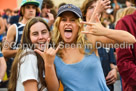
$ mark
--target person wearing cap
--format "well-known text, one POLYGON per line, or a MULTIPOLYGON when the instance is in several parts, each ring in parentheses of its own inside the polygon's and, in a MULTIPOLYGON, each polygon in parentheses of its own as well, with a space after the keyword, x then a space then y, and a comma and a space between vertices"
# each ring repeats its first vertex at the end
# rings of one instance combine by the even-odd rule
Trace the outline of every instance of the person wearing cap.
POLYGON ((29 19, 34 18, 34 17, 39 15, 40 12, 38 6, 39 6, 39 2, 35 0, 22 0, 21 6, 20 9, 20 15, 22 18, 22 20, 16 24, 11 25, 8 30, 7 33, 6 40, 4 44, 2 52, 4 56, 8 61, 7 62, 7 74, 9 78, 10 74, 10 71, 12 63, 17 52, 18 51, 17 48, 19 45, 21 38, 23 30, 24 27, 26 23, 29 19))
MULTIPOLYGON (((129 32, 121 31, 111 31, 102 26, 102 25, 97 18, 96 23, 86 22, 82 22, 82 14, 81 10, 77 7, 71 4, 67 4, 60 7, 57 14, 57 18, 55 22, 53 27, 53 31, 52 40, 56 47, 60 44, 60 47, 56 55, 56 52, 52 52, 50 58, 48 55, 48 51, 52 51, 51 50, 45 49, 45 51, 44 52, 40 51, 35 51, 37 52, 41 55, 44 60, 45 64, 46 79, 47 87, 49 91, 58 91, 59 87, 59 80, 61 81, 64 87, 64 91, 95 91, 97 88, 97 91, 109 91, 108 87, 107 87, 106 83, 99 58, 98 57, 98 51, 97 51, 95 43, 98 41, 104 44, 109 43, 120 43, 124 41, 129 42, 127 43, 132 43, 136 42, 135 37, 128 33, 129 32), (82 24, 86 24, 86 29, 88 30, 84 30, 84 25, 82 24), (90 47, 86 47, 87 44, 90 47)), ((98 9, 99 7, 99 3, 98 3, 95 10, 99 10, 98 9)), ((94 10, 94 16, 96 13, 94 10)))
MULTIPOLYGON (((117 54, 117 64, 119 71, 120 74, 122 79, 122 83, 123 91, 136 91, 136 43, 134 43, 131 47, 123 49, 119 48, 116 50, 117 54)), ((136 10, 133 14, 129 15, 126 16, 119 20, 116 25, 116 29, 120 29, 128 32, 135 36, 136 39, 136 10)), ((136 0, 131 0, 134 5, 136 5, 136 0)))

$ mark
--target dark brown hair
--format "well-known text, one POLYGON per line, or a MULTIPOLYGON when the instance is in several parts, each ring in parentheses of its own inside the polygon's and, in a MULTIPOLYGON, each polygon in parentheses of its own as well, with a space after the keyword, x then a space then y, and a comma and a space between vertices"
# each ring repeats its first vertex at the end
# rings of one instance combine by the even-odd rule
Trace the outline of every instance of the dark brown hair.
POLYGON ((83 20, 86 21, 86 16, 85 16, 87 12, 87 10, 89 7, 91 5, 98 0, 85 0, 81 8, 81 11, 83 15, 83 20))
POLYGON ((136 6, 136 0, 130 0, 135 6, 136 6))
MULTIPOLYGON (((10 79, 9 77, 9 82, 8 91, 15 91, 16 89, 17 81, 19 76, 18 75, 18 69, 19 71, 18 67, 18 63, 20 68, 21 63, 20 61, 23 55, 24 56, 31 53, 26 52, 25 54, 21 55, 23 52, 23 50, 28 48, 32 46, 32 43, 30 37, 30 30, 31 26, 38 22, 42 22, 44 25, 45 23, 45 25, 50 32, 50 29, 47 24, 43 19, 39 17, 35 17, 35 18, 30 19, 27 23, 24 28, 23 33, 21 40, 21 45, 24 47, 20 47, 18 52, 17 53, 12 65, 10 79), (29 46, 28 46, 25 48, 26 47, 22 45, 24 44, 31 45, 29 46)), ((43 72, 45 72, 44 70, 45 66, 44 68, 44 62, 42 58, 39 54, 33 52, 33 53, 30 54, 36 54, 38 61, 37 60, 38 72, 38 77, 40 78, 40 82, 38 84, 42 83, 41 84, 41 87, 42 88, 38 89, 38 91, 42 91, 42 89, 46 87, 46 83, 44 78, 43 76, 43 72)), ((33 46, 32 51, 34 48, 33 46)))
POLYGON ((46 5, 46 8, 53 8, 54 6, 53 2, 51 1, 53 0, 43 0, 42 4, 41 9, 45 8, 46 5))
MULTIPOLYGON (((24 16, 25 10, 25 6, 27 5, 25 5, 21 7, 20 11, 19 15, 20 13, 20 16, 24 16)), ((36 6, 35 5, 36 9, 36 16, 39 16, 40 13, 40 9, 36 6)))

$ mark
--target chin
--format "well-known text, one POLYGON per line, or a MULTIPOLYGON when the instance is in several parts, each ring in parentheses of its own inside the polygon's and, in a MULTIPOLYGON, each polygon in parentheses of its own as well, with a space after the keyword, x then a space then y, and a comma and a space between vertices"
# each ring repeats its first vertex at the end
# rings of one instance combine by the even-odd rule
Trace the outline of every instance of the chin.
POLYGON ((68 40, 64 40, 64 42, 69 44, 74 43, 74 41, 67 39, 68 40))
POLYGON ((34 16, 29 16, 29 19, 36 17, 34 16))
POLYGON ((37 50, 44 51, 44 49, 40 48, 36 48, 39 49, 37 50))

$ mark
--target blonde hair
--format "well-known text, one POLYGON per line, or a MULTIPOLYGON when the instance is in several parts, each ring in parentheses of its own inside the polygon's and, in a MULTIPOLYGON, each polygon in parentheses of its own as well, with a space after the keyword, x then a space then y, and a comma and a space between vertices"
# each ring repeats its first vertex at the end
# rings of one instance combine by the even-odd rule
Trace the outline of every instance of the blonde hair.
MULTIPOLYGON (((80 47, 79 50, 81 53, 85 53, 85 50, 84 49, 86 45, 84 45, 89 43, 87 39, 86 38, 85 34, 82 34, 81 31, 84 31, 84 25, 79 23, 83 20, 80 18, 79 17, 76 21, 76 22, 79 26, 78 38, 77 36, 76 41, 75 45, 76 44, 80 44, 81 45, 81 49, 80 47)), ((57 17, 56 21, 55 21, 52 33, 52 41, 55 43, 56 47, 60 44, 59 43, 63 41, 63 38, 62 40, 61 35, 59 30, 59 26, 61 19, 61 17, 57 17)), ((60 49, 59 51, 58 54, 61 58, 62 57, 62 53, 60 49)), ((92 49, 90 52, 90 55, 93 51, 92 49)))
POLYGON ((125 8, 123 8, 119 9, 116 13, 115 24, 115 26, 117 22, 121 19, 121 15, 124 9, 125 8))
POLYGON ((136 10, 136 8, 134 7, 126 7, 128 8, 120 9, 118 10, 116 14, 116 19, 115 24, 122 18, 127 15, 133 14, 136 10))
POLYGON ((134 7, 128 7, 124 9, 120 17, 121 18, 122 18, 127 15, 133 14, 134 12, 135 10, 136 12, 136 8, 134 7))

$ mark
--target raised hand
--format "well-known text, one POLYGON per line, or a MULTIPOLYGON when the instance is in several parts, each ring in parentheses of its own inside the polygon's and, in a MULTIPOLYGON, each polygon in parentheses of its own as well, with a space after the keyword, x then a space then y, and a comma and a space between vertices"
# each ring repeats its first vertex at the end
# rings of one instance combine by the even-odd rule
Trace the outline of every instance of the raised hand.
POLYGON ((54 15, 51 13, 47 13, 49 22, 48 23, 48 24, 50 28, 53 24, 55 19, 54 20, 54 15))
POLYGON ((101 13, 107 9, 111 8, 110 3, 112 2, 109 0, 99 0, 97 3, 95 10, 99 13, 101 13))
POLYGON ((101 16, 101 13, 107 9, 111 8, 110 3, 112 2, 109 0, 98 0, 96 6, 92 15, 89 21, 91 22, 95 22, 95 17, 96 15, 101 16))
POLYGON ((46 46, 44 52, 41 51, 37 49, 33 50, 42 56, 41 57, 45 60, 44 61, 45 64, 51 66, 49 65, 54 65, 54 61, 56 54, 60 47, 60 45, 55 49, 51 48, 53 47, 48 48, 50 42, 50 38, 49 37, 46 43, 46 46))
POLYGON ((82 31, 82 33, 86 34, 90 34, 98 36, 104 36, 107 32, 105 27, 104 29, 104 27, 99 20, 97 16, 96 19, 96 23, 88 22, 81 22, 82 24, 86 24, 85 31, 82 31))

